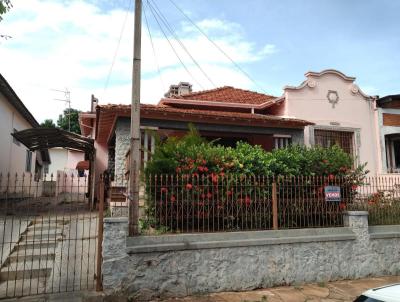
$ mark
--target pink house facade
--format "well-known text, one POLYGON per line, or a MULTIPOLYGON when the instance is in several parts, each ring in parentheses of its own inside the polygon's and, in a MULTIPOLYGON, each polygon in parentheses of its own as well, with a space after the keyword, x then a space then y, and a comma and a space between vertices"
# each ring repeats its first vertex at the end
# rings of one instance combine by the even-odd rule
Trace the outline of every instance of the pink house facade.
POLYGON ((347 76, 336 70, 331 69, 318 72, 309 72, 305 74, 306 79, 298 86, 285 86, 283 96, 268 110, 276 115, 306 119, 314 124, 305 127, 304 132, 305 145, 319 145, 326 147, 336 144, 355 158, 355 164, 367 163, 367 168, 372 176, 381 173, 381 166, 378 162, 379 154, 379 141, 377 137, 377 126, 375 108, 376 97, 365 94, 355 83, 355 78, 347 76))

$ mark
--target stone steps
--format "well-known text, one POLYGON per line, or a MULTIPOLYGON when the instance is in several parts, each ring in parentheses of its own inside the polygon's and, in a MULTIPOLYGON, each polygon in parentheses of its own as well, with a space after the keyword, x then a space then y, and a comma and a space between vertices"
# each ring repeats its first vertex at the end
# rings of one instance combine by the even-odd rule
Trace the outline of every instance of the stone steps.
POLYGON ((37 249, 42 251, 43 252, 47 251, 48 250, 54 250, 59 240, 55 239, 57 240, 33 241, 23 241, 18 243, 14 248, 15 251, 21 251, 33 249, 37 249))
POLYGON ((45 284, 46 278, 42 277, 31 279, 21 279, 4 281, 0 283, 0 297, 16 297, 26 295, 38 294, 45 293, 46 289, 45 284))
POLYGON ((33 249, 29 250, 14 251, 8 258, 5 264, 16 262, 32 261, 37 260, 54 260, 55 258, 55 254, 54 249, 50 251, 45 251, 38 249, 33 249))
POLYGON ((42 261, 40 258, 39 260, 28 261, 22 262, 13 262, 2 268, 0 272, 0 280, 3 281, 12 280, 29 279, 43 277, 48 277, 52 270, 52 266, 53 260, 42 261))

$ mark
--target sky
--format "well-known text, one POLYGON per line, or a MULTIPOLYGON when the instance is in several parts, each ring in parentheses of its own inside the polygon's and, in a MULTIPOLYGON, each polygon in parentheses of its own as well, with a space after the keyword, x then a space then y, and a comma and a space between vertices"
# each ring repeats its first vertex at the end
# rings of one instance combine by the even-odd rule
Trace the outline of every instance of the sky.
MULTIPOLYGON (((332 68, 357 78, 356 82, 366 94, 381 96, 400 93, 400 20, 398 16, 400 1, 374 0, 189 0, 143 0, 141 103, 157 103, 168 89, 169 85, 184 81, 192 83, 195 91, 227 85, 280 96, 285 85, 299 85, 304 79, 304 73, 332 68), (240 70, 199 31, 197 26, 242 69, 240 70), (174 3, 183 11, 184 15, 172 4, 174 3), (197 25, 192 24, 185 15, 197 25)), ((0 40, 0 72, 39 122, 49 118, 55 119, 66 107, 66 103, 56 99, 65 99, 64 93, 55 90, 70 90, 71 107, 87 112, 90 108, 90 97, 93 93, 101 103, 129 104, 131 97, 134 9, 134 0, 12 0, 13 6, 0 23, 0 34, 6 34, 12 38, 0 40)))

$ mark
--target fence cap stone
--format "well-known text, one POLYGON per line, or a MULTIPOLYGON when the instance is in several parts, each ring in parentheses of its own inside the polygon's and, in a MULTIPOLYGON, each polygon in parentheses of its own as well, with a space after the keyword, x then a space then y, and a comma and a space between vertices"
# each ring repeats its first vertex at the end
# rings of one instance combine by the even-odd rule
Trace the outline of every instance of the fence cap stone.
POLYGON ((368 216, 368 211, 346 211, 345 210, 344 215, 353 216, 368 216))
POLYGON ((117 223, 128 223, 128 218, 126 217, 106 217, 108 218, 104 218, 104 223, 110 224, 117 223))

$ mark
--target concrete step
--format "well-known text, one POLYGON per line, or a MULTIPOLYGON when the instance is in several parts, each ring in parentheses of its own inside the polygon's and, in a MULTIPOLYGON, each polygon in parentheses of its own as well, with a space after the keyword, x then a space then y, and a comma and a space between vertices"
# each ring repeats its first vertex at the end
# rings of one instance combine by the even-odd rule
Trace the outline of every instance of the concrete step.
POLYGON ((24 296, 32 295, 41 294, 46 292, 46 285, 45 287, 46 278, 42 277, 41 278, 27 279, 0 281, 0 298, 10 298, 24 296))
POLYGON ((54 249, 50 250, 45 249, 47 250, 33 249, 29 250, 25 249, 27 250, 16 251, 14 252, 10 255, 9 256, 6 261, 6 265, 10 263, 19 262, 39 260, 43 261, 50 260, 54 260, 55 258, 55 254, 54 249))
POLYGON ((15 251, 21 251, 33 249, 38 249, 42 251, 53 250, 57 246, 58 240, 47 240, 43 241, 24 241, 17 244, 14 248, 15 251))
POLYGON ((55 230, 55 232, 44 232, 46 231, 40 232, 28 232, 28 233, 21 236, 20 242, 31 241, 43 241, 50 240, 61 239, 62 238, 62 234, 61 230, 55 230))
POLYGON ((1 269, 0 274, 0 281, 12 280, 29 279, 43 277, 47 277, 51 274, 53 267, 53 261, 51 260, 44 261, 40 260, 33 260, 35 261, 20 262, 16 262, 10 263, 6 266, 1 269))
MULTIPOLYGON (((64 224, 68 224, 70 221, 70 219, 66 217, 49 218, 43 217, 43 219, 39 218, 39 219, 34 220, 32 225, 43 225, 56 224, 60 224, 60 225, 64 224)), ((67 214, 66 216, 68 216, 67 214)))
POLYGON ((37 232, 41 230, 49 230, 62 229, 63 225, 53 223, 51 224, 40 224, 32 225, 27 228, 29 230, 27 231, 32 231, 37 232))

